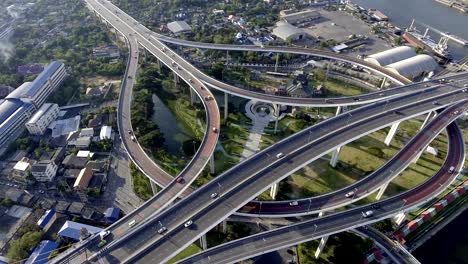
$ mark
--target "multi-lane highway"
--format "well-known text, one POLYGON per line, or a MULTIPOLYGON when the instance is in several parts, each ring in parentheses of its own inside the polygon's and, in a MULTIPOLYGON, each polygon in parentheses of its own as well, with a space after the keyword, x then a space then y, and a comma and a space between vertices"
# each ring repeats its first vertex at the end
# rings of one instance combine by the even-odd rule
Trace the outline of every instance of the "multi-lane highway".
MULTIPOLYGON (((417 187, 394 197, 389 198, 373 204, 366 205, 340 212, 269 231, 224 244, 205 251, 180 262, 181 263, 204 263, 217 264, 232 263, 276 250, 294 245, 346 230, 373 223, 392 216, 398 213, 423 204, 444 190, 457 176, 458 172, 450 173, 450 167, 454 167, 457 172, 463 167, 465 152, 463 136, 456 125, 452 124, 448 127, 449 141, 449 150, 447 159, 442 168, 431 178, 417 187), (368 218, 363 217, 361 213, 372 209, 374 215, 368 218)), ((450 123, 466 110, 468 103, 464 102, 443 112, 444 117, 435 122, 450 123)), ((148 256, 154 257, 158 252, 152 251, 148 256)), ((145 259, 141 257, 140 261, 144 264, 145 259)))
MULTIPOLYGON (((87 0, 88 4, 105 20, 124 35, 132 39, 137 42, 149 51, 175 72, 184 80, 198 93, 202 100, 207 111, 207 120, 208 128, 204 141, 215 142, 206 144, 210 155, 203 155, 204 151, 203 146, 194 158, 194 159, 184 172, 188 180, 187 182, 193 181, 198 173, 205 165, 214 148, 208 147, 216 145, 217 135, 219 128, 219 112, 215 100, 210 100, 208 96, 212 96, 208 89, 204 88, 202 84, 199 80, 200 77, 195 74, 198 70, 188 63, 184 61, 181 57, 166 48, 163 44, 147 35, 143 32, 133 30, 134 25, 129 25, 129 19, 119 19, 123 12, 119 11, 111 12, 97 2, 91 0, 87 0), (217 115, 216 122, 212 117, 217 115)), ((134 237, 136 233, 143 234, 143 237, 150 237, 154 232, 155 227, 150 224, 145 223, 137 231, 123 234, 128 231, 128 227, 122 223, 127 223, 133 219, 128 217, 127 220, 121 222, 122 231, 114 232, 112 237, 119 238, 124 235, 123 241, 132 243, 128 245, 117 247, 118 243, 111 243, 104 251, 99 253, 107 258, 104 259, 111 262, 117 259, 121 260, 126 255, 118 256, 120 252, 130 254, 134 251, 127 251, 131 248, 135 249, 137 244, 139 247, 148 241, 144 239, 139 241, 138 235, 134 237), (152 232, 144 233, 143 231, 148 229, 152 232), (133 243, 131 241, 137 241, 133 243)), ((457 101, 465 97, 465 93, 459 91, 450 95, 443 95, 448 93, 455 88, 448 85, 427 89, 428 92, 422 92, 407 96, 414 101, 437 97, 439 101, 437 105, 432 104, 431 110, 443 107, 443 106, 457 101), (461 97, 456 97, 457 93, 461 97)), ((165 205, 179 195, 189 185, 180 186, 173 180, 167 189, 166 188, 154 199, 144 205, 143 209, 158 211, 165 205), (161 203, 157 206, 151 206, 156 203, 161 203)), ((333 125, 342 126, 348 126, 352 127, 360 122, 362 123, 366 120, 359 119, 359 112, 356 112, 357 118, 353 115, 337 118, 321 127, 315 128, 324 131, 319 138, 333 135, 332 129, 333 125)), ((364 100, 353 98, 341 98, 336 100, 348 100, 345 102, 338 102, 328 99, 319 99, 319 105, 359 104, 373 101, 403 93, 409 93, 409 89, 405 90, 402 88, 394 94, 380 93, 375 93, 373 98, 364 100)), ((398 100, 390 99, 388 103, 380 104, 386 111, 397 111, 392 114, 399 116, 401 120, 421 113, 417 111, 411 115, 402 117, 400 110, 393 110, 398 106, 403 106, 409 103, 404 104, 404 99, 398 100)), ((222 185, 220 180, 215 183, 211 184, 211 188, 217 184, 215 188, 219 191, 217 196, 221 196, 221 189, 226 190, 230 187, 236 189, 239 182, 224 186, 222 185)), ((210 197, 202 197, 205 203, 197 204, 194 211, 188 211, 187 215, 196 213, 196 211, 210 205, 210 197)), ((259 164, 257 168, 253 168, 250 173, 259 174, 259 169, 265 173, 264 167, 259 164)), ((159 216, 155 213, 150 222, 156 223, 154 219, 159 219, 159 227, 164 226, 159 216)), ((268 157, 267 161, 274 161, 275 153, 262 152, 262 154, 269 154, 274 156, 268 157)), ((418 87, 425 90, 429 84, 416 84, 420 86, 411 87, 413 88, 418 87)), ((288 104, 294 104, 294 98, 286 98, 287 102, 293 102, 288 104)), ((249 180, 248 175, 243 175, 242 179, 245 181, 249 180)), ((310 140, 312 134, 311 129, 308 136, 310 140)), ((98 249, 92 249, 88 254, 94 252, 98 249)), ((290 148, 290 151, 297 151, 297 149, 290 148)), ((373 110, 372 106, 371 108, 363 108, 367 110, 373 110)), ((434 101, 429 101, 425 104, 434 103, 434 101)), ((148 159, 150 158, 142 156, 141 159, 148 159)), ((170 229, 175 224, 170 223, 170 229)), ((466 77, 459 77, 461 81, 466 77)), ((262 94, 257 94, 253 96, 262 96, 262 94)), ((145 218, 149 215, 145 214, 142 218, 145 218)), ((304 135, 301 136, 301 140, 304 140, 304 135)), ((313 102, 307 105, 314 105, 313 102)), ((171 208, 166 211, 173 211, 171 208)), ((193 198, 198 198, 196 194, 193 198)), ((265 163, 266 167, 269 163, 265 163)), ((194 200, 192 204, 196 204, 194 200)), ((97 259, 101 259, 99 255, 97 259)), ((276 101, 269 100, 275 103, 276 101)), ((205 193, 207 195, 211 193, 205 193)))

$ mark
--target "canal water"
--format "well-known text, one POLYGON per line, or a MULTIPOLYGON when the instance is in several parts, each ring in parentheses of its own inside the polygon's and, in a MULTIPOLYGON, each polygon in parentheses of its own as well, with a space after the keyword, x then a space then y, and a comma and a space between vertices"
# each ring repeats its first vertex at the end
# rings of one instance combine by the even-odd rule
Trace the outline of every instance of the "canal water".
MULTIPOLYGON (((413 18, 418 22, 426 24, 443 32, 448 32, 468 40, 468 14, 464 14, 457 10, 431 0, 352 0, 352 2, 366 8, 375 8, 381 11, 389 17, 391 22, 401 28, 409 27, 413 18)), ((468 46, 464 47, 461 45, 449 40, 449 49, 454 59, 458 59, 468 55, 468 46)), ((436 41, 439 41, 440 35, 432 31, 428 34, 436 41)), ((416 24, 418 30, 424 31, 425 27, 420 24, 416 24)))
POLYGON ((423 264, 468 264, 468 210, 466 210, 429 240, 413 252, 414 256, 423 264))
POLYGON ((182 143, 187 140, 194 138, 176 119, 174 115, 171 111, 157 95, 153 94, 152 98, 154 105, 154 110, 152 120, 157 124, 161 131, 164 135, 165 140, 165 144, 171 154, 177 155, 182 153, 182 143))

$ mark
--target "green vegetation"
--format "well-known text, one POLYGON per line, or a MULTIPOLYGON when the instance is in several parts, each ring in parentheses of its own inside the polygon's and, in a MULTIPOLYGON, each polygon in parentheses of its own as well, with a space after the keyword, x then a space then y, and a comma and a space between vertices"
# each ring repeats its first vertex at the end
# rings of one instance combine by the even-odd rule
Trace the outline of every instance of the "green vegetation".
POLYGON ((147 200, 153 196, 153 193, 151 188, 151 184, 148 178, 132 163, 130 165, 130 170, 132 178, 133 184, 133 189, 136 195, 140 198, 146 201, 147 200))
POLYGON ((194 244, 192 244, 174 257, 174 258, 169 261, 170 264, 174 263, 195 254, 200 252, 202 251, 201 248, 194 244))
POLYGON ((15 261, 19 261, 24 259, 28 257, 29 253, 29 251, 38 245, 43 235, 42 231, 39 231, 35 232, 28 232, 24 234, 21 238, 17 240, 13 240, 11 243, 6 256, 10 259, 15 261))
POLYGON ((326 245, 318 260, 314 258, 315 251, 319 243, 319 240, 312 241, 301 244, 298 247, 299 263, 304 264, 326 264, 324 263, 345 264, 362 263, 365 257, 365 253, 372 247, 372 241, 367 239, 363 239, 351 233, 344 232, 337 235, 331 236, 328 240, 326 245))

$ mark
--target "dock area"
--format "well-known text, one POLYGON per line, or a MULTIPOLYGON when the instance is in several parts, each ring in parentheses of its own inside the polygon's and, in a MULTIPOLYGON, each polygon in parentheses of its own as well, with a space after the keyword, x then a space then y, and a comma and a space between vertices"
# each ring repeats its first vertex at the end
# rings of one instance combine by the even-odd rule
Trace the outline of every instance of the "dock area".
POLYGON ((450 7, 458 10, 464 13, 468 13, 468 4, 463 1, 459 0, 434 0, 437 2, 446 5, 450 7))

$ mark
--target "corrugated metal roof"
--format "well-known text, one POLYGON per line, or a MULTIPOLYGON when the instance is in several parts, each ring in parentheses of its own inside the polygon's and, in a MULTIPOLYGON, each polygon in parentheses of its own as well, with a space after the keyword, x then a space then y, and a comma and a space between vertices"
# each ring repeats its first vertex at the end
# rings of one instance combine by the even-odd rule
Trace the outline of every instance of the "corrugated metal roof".
POLYGON ((192 30, 190 26, 187 22, 183 21, 173 21, 175 22, 168 23, 167 26, 170 31, 176 34, 179 33, 187 31, 191 31, 192 30))
POLYGON ((414 49, 410 47, 406 46, 401 46, 395 48, 374 54, 368 56, 365 60, 366 61, 382 66, 388 65, 417 55, 414 49))
POLYGON ((57 61, 53 61, 40 73, 32 83, 30 89, 27 90, 25 94, 26 95, 30 97, 34 97, 37 93, 43 86, 50 77, 63 65, 61 62, 57 61))
POLYGON ((112 127, 108 126, 104 126, 101 128, 100 135, 100 139, 102 140, 106 138, 109 139, 111 138, 112 127))
POLYGON ((38 220, 37 225, 42 228, 44 228, 49 222, 55 214, 55 210, 53 209, 48 209, 43 216, 38 220))
POLYGON ((7 118, 9 117, 23 105, 23 102, 19 100, 15 99, 6 99, 8 100, 3 100, 0 105, 0 125, 4 123, 7 118))
POLYGON ((428 73, 435 70, 438 66, 434 59, 430 56, 425 54, 421 54, 407 59, 396 62, 385 67, 399 74, 408 78, 412 78, 420 75, 423 73, 428 73))
MULTIPOLYGON (((33 123, 37 122, 40 118, 52 108, 54 104, 48 103, 46 103, 40 108, 39 109, 31 118, 27 123, 33 123)), ((58 109, 58 104, 57 107, 58 109)))
POLYGON ((28 259, 25 263, 26 264, 45 264, 48 262, 48 258, 50 255, 58 246, 54 241, 46 240, 44 240, 40 242, 40 243, 35 249, 28 259))
POLYGON ((29 103, 26 103, 19 101, 21 105, 17 108, 16 102, 14 106, 5 107, 4 111, 2 111, 2 107, 0 104, 0 135, 2 134, 13 125, 13 123, 17 122, 17 119, 21 117, 21 116, 25 114, 25 112, 30 111, 33 106, 29 103), (14 109, 14 111, 11 110, 14 109))
POLYGON ((59 236, 71 238, 75 240, 79 240, 80 238, 80 231, 83 227, 84 228, 91 234, 95 234, 103 230, 102 228, 97 227, 83 224, 71 221, 66 221, 58 233, 59 236))
POLYGON ((22 98, 24 93, 25 95, 29 90, 31 86, 32 82, 24 82, 24 83, 11 92, 6 98, 22 98))
POLYGON ((104 214, 105 217, 113 220, 117 220, 119 216, 120 212, 120 209, 118 208, 113 207, 106 209, 106 210, 104 214))
POLYGON ((277 23, 277 27, 273 29, 273 31, 272 33, 278 37, 284 40, 286 40, 297 35, 304 34, 304 31, 290 24, 283 22, 285 23, 277 23))

